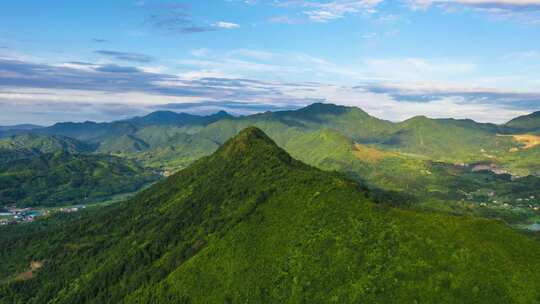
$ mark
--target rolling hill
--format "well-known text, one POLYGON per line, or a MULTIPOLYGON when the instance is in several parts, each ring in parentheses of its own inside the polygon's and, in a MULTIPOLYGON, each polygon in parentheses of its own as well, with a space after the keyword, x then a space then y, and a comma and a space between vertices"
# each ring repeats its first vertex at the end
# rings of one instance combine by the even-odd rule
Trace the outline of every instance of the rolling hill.
POLYGON ((316 103, 294 111, 268 112, 235 118, 223 111, 209 116, 202 116, 164 111, 158 111, 142 117, 109 123, 60 123, 53 126, 32 131, 39 134, 56 135, 71 137, 92 145, 101 153, 112 153, 149 161, 153 167, 167 167, 184 166, 199 157, 210 154, 221 144, 248 126, 256 126, 264 130, 282 146, 295 145, 294 141, 297 136, 326 129, 338 132, 351 140, 360 144, 376 145, 383 149, 412 154, 434 160, 455 163, 487 161, 493 161, 510 170, 517 168, 508 164, 508 159, 520 157, 520 167, 515 173, 520 175, 540 173, 540 171, 523 169, 534 164, 531 152, 510 155, 511 152, 523 150, 521 142, 511 136, 499 136, 500 134, 519 135, 511 126, 527 119, 529 127, 540 126, 533 118, 535 114, 517 119, 505 125, 483 124, 471 120, 435 119, 420 116, 396 123, 375 118, 358 108, 316 103), (173 151, 184 151, 175 157, 173 151))
POLYGON ((518 117, 511 120, 505 124, 505 126, 518 131, 523 132, 535 132, 540 134, 540 111, 527 115, 518 117))
POLYGON ((117 157, 102 155, 71 154, 65 151, 58 151, 54 153, 38 153, 34 151, 31 155, 11 159, 0 164, 0 206, 13 205, 20 207, 41 207, 62 206, 80 204, 87 204, 110 197, 117 194, 136 191, 145 185, 156 180, 158 176, 132 162, 117 157))
POLYGON ((334 303, 536 303, 540 301, 540 272, 540 244, 494 221, 394 209, 378 205, 366 190, 340 173, 324 172, 304 164, 292 158, 259 129, 247 128, 229 140, 212 155, 197 161, 186 169, 155 185, 128 201, 102 209, 64 216, 23 227, 8 227, 0 233, 0 247, 8 249, 0 251, 0 303, 334 303))
MULTIPOLYGON (((198 159, 214 152, 222 144, 247 126, 255 126, 263 130, 290 154, 304 162, 322 169, 344 172, 367 185, 375 192, 383 190, 396 195, 397 200, 411 202, 426 208, 461 214, 470 213, 503 219, 514 226, 532 225, 540 219, 535 209, 540 202, 535 201, 523 203, 528 196, 540 196, 540 191, 523 187, 537 183, 519 179, 528 175, 540 176, 539 158, 540 136, 513 133, 509 127, 475 122, 471 120, 435 119, 419 116, 397 123, 378 119, 357 108, 317 103, 298 110, 261 113, 242 117, 233 117, 224 112, 208 116, 201 116, 163 111, 154 112, 146 116, 118 122, 99 124, 94 123, 58 124, 46 130, 53 133, 60 130, 86 138, 82 143, 95 149, 94 153, 108 154, 128 159, 168 174, 184 168, 198 159), (498 173, 513 174, 512 178, 494 178, 479 172, 470 172, 477 164, 482 164, 498 173), (467 183, 478 188, 464 187, 467 183), (486 193, 496 193, 487 198, 486 193), (508 204, 512 208, 506 208, 502 203, 508 204)), ((28 157, 18 151, 0 152, 0 160, 28 157)), ((56 138, 77 143, 82 142, 59 135, 52 135, 48 140, 56 138)))
POLYGON ((132 123, 139 126, 165 126, 163 125, 172 126, 184 126, 188 125, 195 126, 199 125, 204 126, 219 120, 232 117, 231 115, 224 111, 220 111, 216 113, 211 115, 205 116, 194 115, 186 113, 178 113, 170 111, 156 111, 142 117, 137 117, 127 120, 132 123))
POLYGON ((438 161, 444 161, 456 163, 480 161, 494 159, 503 162, 511 149, 520 147, 520 143, 512 138, 498 135, 505 132, 504 126, 479 123, 469 120, 441 119, 432 119, 425 117, 415 117, 402 122, 396 123, 378 119, 357 108, 318 103, 293 111, 268 112, 243 117, 222 119, 198 130, 192 130, 191 135, 208 139, 221 144, 244 128, 252 125, 258 127, 265 131, 281 145, 287 148, 287 143, 295 144, 294 140, 298 135, 327 129, 335 131, 355 142, 376 145, 383 149, 413 154, 438 161))
POLYGON ((483 160, 489 158, 487 153, 496 154, 505 153, 511 148, 517 145, 509 138, 497 136, 498 130, 497 126, 486 124, 482 124, 469 120, 465 121, 461 120, 447 119, 431 119, 424 116, 417 116, 402 122, 398 124, 399 128, 388 141, 384 142, 381 146, 386 148, 425 156, 435 160, 453 162, 466 162, 483 160))
POLYGON ((28 134, 24 134, 8 137, 9 138, 0 139, 0 149, 9 150, 35 150, 44 153, 53 153, 59 151, 63 151, 71 153, 87 153, 92 151, 93 147, 90 145, 68 137, 56 135, 47 136, 45 135, 38 135, 30 133, 28 134))

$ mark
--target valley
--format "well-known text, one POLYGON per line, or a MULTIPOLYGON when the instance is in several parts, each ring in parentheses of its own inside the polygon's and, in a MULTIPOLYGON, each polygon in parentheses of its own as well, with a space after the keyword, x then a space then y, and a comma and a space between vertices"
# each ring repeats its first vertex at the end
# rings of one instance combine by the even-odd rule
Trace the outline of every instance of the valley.
MULTIPOLYGON (((0 141, 3 158, 22 158, 61 151, 85 158, 99 158, 131 162, 128 166, 145 168, 147 176, 141 182, 129 181, 132 185, 108 190, 110 194, 83 195, 79 189, 77 199, 66 197, 54 203, 64 205, 72 199, 74 204, 92 204, 91 196, 100 201, 122 192, 132 192, 160 176, 166 177, 188 166, 198 159, 214 152, 227 140, 247 126, 258 126, 294 157, 318 168, 343 172, 372 189, 374 193, 384 193, 385 199, 403 207, 457 214, 466 214, 499 219, 516 228, 536 227, 540 193, 540 151, 535 134, 514 135, 524 129, 515 127, 516 122, 527 118, 518 118, 507 125, 480 124, 470 120, 436 119, 417 117, 398 123, 378 119, 357 108, 339 106, 328 104, 314 104, 299 110, 263 113, 249 116, 235 117, 224 112, 208 116, 200 116, 163 111, 151 113, 147 116, 109 123, 62 123, 49 127, 33 128, 18 135, 9 136, 0 141)), ((16 203, 21 207, 51 205, 46 201, 33 202, 35 196, 16 203)), ((11 167, 16 165, 17 161, 9 159, 11 167)), ((15 194, 4 194, 6 201, 15 194)))
POLYGON ((491 303, 494 295, 507 303, 532 303, 540 299, 536 287, 539 283, 540 242, 508 228, 504 223, 471 216, 457 216, 386 206, 387 198, 375 195, 366 187, 342 173, 323 171, 296 160, 259 129, 251 127, 244 130, 226 142, 215 152, 127 200, 107 207, 56 216, 24 226, 6 226, 0 235, 0 245, 10 250, 0 251, 0 303, 89 303, 98 302, 131 303, 180 303, 231 302, 281 303, 287 299, 316 303, 334 301, 347 303, 368 302, 394 303, 413 302, 464 302, 491 303))

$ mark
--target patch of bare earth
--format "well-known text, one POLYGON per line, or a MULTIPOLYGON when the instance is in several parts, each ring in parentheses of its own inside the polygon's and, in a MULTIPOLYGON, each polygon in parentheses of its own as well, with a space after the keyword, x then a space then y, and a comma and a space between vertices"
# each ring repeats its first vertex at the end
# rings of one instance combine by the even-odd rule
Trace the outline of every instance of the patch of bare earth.
POLYGON ((529 149, 534 147, 540 145, 540 136, 532 135, 514 135, 513 138, 517 141, 523 144, 523 149, 529 149))
POLYGON ((514 147, 509 150, 509 152, 518 152, 520 149, 523 150, 529 149, 537 146, 540 145, 540 136, 528 134, 521 134, 519 135, 499 135, 497 136, 506 137, 510 137, 516 142, 520 144, 520 147, 514 147))
POLYGON ((389 152, 372 147, 356 143, 354 146, 353 154, 361 160, 371 163, 376 163, 386 158, 391 157, 395 157, 399 155, 393 152, 389 152))
POLYGON ((17 274, 16 280, 21 281, 23 281, 28 280, 33 278, 35 274, 39 269, 43 267, 43 262, 37 261, 32 261, 30 264, 30 269, 18 275, 17 274))

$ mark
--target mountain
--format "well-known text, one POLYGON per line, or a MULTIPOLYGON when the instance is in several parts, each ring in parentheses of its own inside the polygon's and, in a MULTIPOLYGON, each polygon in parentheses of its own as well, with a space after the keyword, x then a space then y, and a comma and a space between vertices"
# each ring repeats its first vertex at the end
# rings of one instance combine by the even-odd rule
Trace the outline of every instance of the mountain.
POLYGON ((515 130, 518 130, 522 132, 529 132, 533 131, 540 132, 540 111, 533 113, 515 118, 506 123, 505 126, 515 130))
POLYGON ((36 125, 30 124, 19 124, 21 125, 4 126, 0 126, 0 131, 4 131, 23 130, 30 130, 42 128, 44 127, 36 125))
POLYGON ((110 137, 100 142, 99 146, 98 151, 102 153, 107 153, 138 152, 146 150, 151 146, 133 134, 125 134, 114 137, 110 137))
POLYGON ((365 189, 341 174, 321 171, 295 160, 259 129, 247 128, 229 140, 212 155, 198 160, 192 165, 125 202, 105 208, 55 218, 21 227, 4 227, 0 234, 0 303, 333 303, 534 303, 540 301, 540 272, 540 244, 498 222, 486 220, 394 209, 377 205, 365 189))
POLYGON ((178 113, 167 111, 157 111, 142 117, 136 117, 132 119, 107 123, 97 123, 88 121, 81 123, 66 122, 62 123, 58 123, 53 126, 30 131, 32 134, 65 136, 85 142, 95 147, 96 151, 103 153, 131 153, 149 150, 157 146, 156 143, 152 142, 152 138, 160 137, 164 140, 160 143, 170 143, 169 138, 165 138, 159 133, 163 131, 170 133, 180 129, 184 133, 203 128, 207 125, 220 120, 234 119, 234 117, 223 111, 207 116, 200 116, 183 113, 178 113))
MULTIPOLYGON (((41 134, 68 136, 97 146, 97 151, 104 153, 124 153, 131 154, 141 152, 147 154, 157 150, 184 150, 192 160, 192 155, 201 156, 211 153, 221 144, 247 126, 256 126, 262 129, 275 139, 279 144, 285 146, 299 134, 327 129, 339 132, 353 141, 362 144, 377 144, 380 148, 413 154, 440 161, 459 163, 496 159, 503 163, 509 151, 521 148, 521 144, 511 137, 497 135, 512 133, 510 127, 478 123, 471 120, 441 119, 432 119, 425 117, 415 117, 402 122, 396 123, 376 118, 358 108, 319 103, 315 103, 304 108, 292 111, 269 112, 235 118, 223 111, 209 116, 202 116, 166 111, 157 111, 142 117, 110 123, 60 123, 51 127, 35 130, 41 134), (196 147, 194 152, 188 152, 190 147, 172 138, 178 134, 188 135, 199 142, 215 142, 196 147), (210 148, 201 153, 206 146, 210 148)), ((165 162, 174 159, 173 155, 160 152, 165 162)), ((186 160, 180 160, 176 163, 186 163, 186 160)), ((532 163, 525 161, 525 165, 532 163)))
POLYGON ((209 125, 195 134, 221 143, 238 133, 239 130, 251 125, 257 126, 266 132, 280 144, 286 147, 290 143, 294 145, 294 141, 298 134, 323 130, 333 130, 360 144, 375 144, 381 148, 414 154, 428 158, 453 162, 461 162, 487 160, 490 156, 507 154, 510 149, 520 145, 509 137, 498 136, 502 129, 498 125, 478 123, 471 120, 441 119, 432 119, 422 116, 415 117, 398 123, 378 119, 355 107, 348 107, 329 104, 316 103, 301 109, 292 111, 269 112, 238 118, 234 120, 222 120, 209 125))
POLYGON ((53 153, 59 151, 63 151, 71 153, 82 153, 89 152, 94 149, 90 145, 68 137, 56 135, 46 136, 47 135, 27 134, 22 134, 2 139, 0 139, 0 149, 17 150, 36 150, 43 153, 53 153))
POLYGON ((44 207, 91 203, 97 200, 101 200, 118 194, 136 191, 144 185, 157 180, 156 176, 133 162, 111 156, 97 155, 71 154, 64 151, 44 154, 40 153, 0 163, 0 206, 4 206, 14 204, 20 207, 40 206, 44 207))
POLYGON ((141 139, 150 146, 142 152, 128 153, 123 153, 124 156, 138 160, 148 166, 156 168, 169 168, 173 170, 185 167, 201 157, 209 154, 219 148, 219 144, 207 138, 193 134, 186 133, 176 128, 151 127, 147 127, 137 133, 137 137, 141 139))
POLYGON ((425 156, 433 159, 454 162, 466 162, 485 159, 488 152, 483 153, 482 151, 488 151, 492 154, 505 153, 511 148, 517 146, 510 138, 497 136, 499 130, 497 126, 489 124, 482 124, 469 120, 441 119, 431 119, 424 116, 417 116, 397 124, 398 126, 397 131, 386 141, 382 143, 382 147, 425 156))
POLYGON ((206 125, 222 119, 234 117, 224 111, 220 111, 214 114, 207 116, 203 116, 195 115, 184 113, 178 113, 170 111, 156 111, 142 117, 136 117, 132 119, 127 120, 139 126, 153 126, 168 125, 173 126, 196 125, 206 125))
POLYGON ((294 111, 288 111, 276 112, 273 114, 277 119, 286 123, 292 126, 300 126, 312 130, 317 130, 323 128, 333 129, 338 131, 356 141, 367 142, 375 142, 383 140, 384 138, 395 131, 395 124, 388 121, 379 119, 372 116, 358 108, 354 107, 339 106, 333 104, 315 103, 304 108, 294 111))
POLYGON ((202 130, 203 135, 210 137, 222 142, 235 134, 240 130, 251 125, 255 125, 276 136, 283 137, 279 134, 289 130, 304 131, 314 131, 324 129, 330 129, 338 131, 354 140, 368 142, 385 140, 384 138, 395 131, 395 125, 391 122, 375 118, 358 108, 354 107, 339 106, 333 104, 315 103, 306 107, 297 110, 287 111, 267 112, 238 118, 234 120, 222 120, 208 126, 209 130, 202 130))
POLYGON ((94 144, 98 144, 104 140, 127 134, 131 134, 137 130, 137 127, 131 123, 125 121, 121 121, 109 123, 99 123, 87 121, 87 122, 80 123, 68 122, 58 123, 52 126, 36 130, 32 132, 36 134, 53 135, 59 135, 69 137, 94 144))
POLYGON ((19 124, 21 125, 5 126, 0 126, 0 138, 9 137, 7 136, 12 136, 28 132, 28 131, 35 130, 39 129, 44 127, 30 124, 19 124))

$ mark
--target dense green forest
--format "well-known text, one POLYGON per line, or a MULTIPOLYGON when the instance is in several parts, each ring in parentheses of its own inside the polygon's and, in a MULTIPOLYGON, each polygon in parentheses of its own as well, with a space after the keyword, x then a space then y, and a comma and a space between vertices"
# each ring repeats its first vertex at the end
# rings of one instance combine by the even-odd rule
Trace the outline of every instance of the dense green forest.
POLYGON ((94 148, 90 145, 71 138, 57 135, 46 136, 29 133, 30 134, 25 134, 17 135, 2 139, 0 139, 0 149, 7 150, 14 150, 18 151, 23 150, 35 150, 44 153, 53 153, 59 151, 63 151, 71 153, 80 153, 89 152, 94 148))
POLYGON ((16 156, 0 163, 0 206, 13 205, 20 207, 45 207, 92 203, 98 200, 102 200, 116 194, 136 191, 146 184, 157 180, 158 176, 150 171, 131 161, 112 156, 99 155, 72 154, 65 151, 59 151, 52 153, 42 153, 34 151, 30 152, 19 151, 16 156))
POLYGON ((186 169, 160 182, 126 202, 77 214, 63 215, 28 225, 3 228, 0 238, 0 267, 0 303, 540 303, 540 243, 509 228, 503 223, 471 217, 460 217, 393 208, 373 197, 368 190, 342 173, 321 171, 295 160, 259 129, 248 128, 229 140, 211 156, 200 159, 186 169))
MULTIPOLYGON (((397 152, 414 157, 423 157, 431 160, 455 163, 490 161, 517 175, 540 174, 538 163, 538 137, 525 138, 514 135, 533 135, 540 126, 537 113, 517 118, 504 125, 478 123, 471 120, 435 119, 419 116, 400 122, 391 122, 376 118, 358 108, 317 103, 297 110, 260 113, 247 116, 235 117, 223 112, 208 116, 199 116, 182 113, 160 111, 141 117, 109 123, 59 123, 50 127, 34 129, 26 132, 33 134, 54 136, 58 139, 70 138, 72 142, 63 144, 74 146, 78 143, 101 153, 111 153, 143 161, 146 165, 171 169, 181 169, 201 156, 208 155, 243 128, 254 125, 265 131, 284 147, 295 144, 295 136, 327 129, 338 132, 353 142, 366 145, 373 145, 381 149, 397 152)), ((26 147, 33 146, 25 143, 26 147)))
MULTIPOLYGON (((130 153, 143 151, 151 153, 155 149, 186 147, 184 138, 174 139, 180 134, 184 136, 189 135, 191 141, 198 142, 187 146, 198 154, 210 154, 221 144, 247 126, 256 125, 272 136, 281 144, 293 138, 284 135, 296 132, 310 132, 328 129, 336 131, 353 141, 363 144, 373 144, 385 149, 420 155, 439 161, 458 162, 494 160, 505 164, 511 148, 520 148, 523 144, 509 136, 499 136, 525 133, 539 126, 535 114, 517 118, 505 125, 499 125, 478 123, 471 120, 435 119, 419 116, 397 123, 378 119, 357 108, 317 103, 294 111, 269 112, 240 117, 234 117, 223 112, 208 116, 198 116, 187 114, 161 111, 152 113, 143 117, 109 123, 60 123, 50 127, 33 130, 32 133, 70 137, 96 146, 98 150, 103 152, 130 153), (199 142, 210 141, 218 145, 199 144, 199 142), (524 123, 531 127, 521 128, 524 123)), ((166 154, 162 153, 158 158, 163 156, 166 164, 174 153, 166 154)), ((183 153, 176 158, 183 158, 183 153)))
POLYGON ((374 191, 383 190, 387 193, 394 193, 419 208, 458 214, 472 214, 501 219, 516 227, 529 227, 539 221, 540 189, 536 186, 540 177, 540 137, 535 134, 538 113, 517 118, 504 125, 478 123, 471 120, 435 119, 419 116, 398 123, 378 119, 357 108, 318 103, 297 110, 270 112, 238 117, 222 112, 207 116, 160 111, 145 116, 109 123, 60 123, 50 127, 30 129, 29 133, 0 140, 0 161, 16 159, 24 154, 62 150, 73 153, 114 155, 167 175, 185 168, 198 159, 214 152, 227 140, 248 126, 258 126, 295 158, 324 170, 338 170, 367 185, 374 191))

